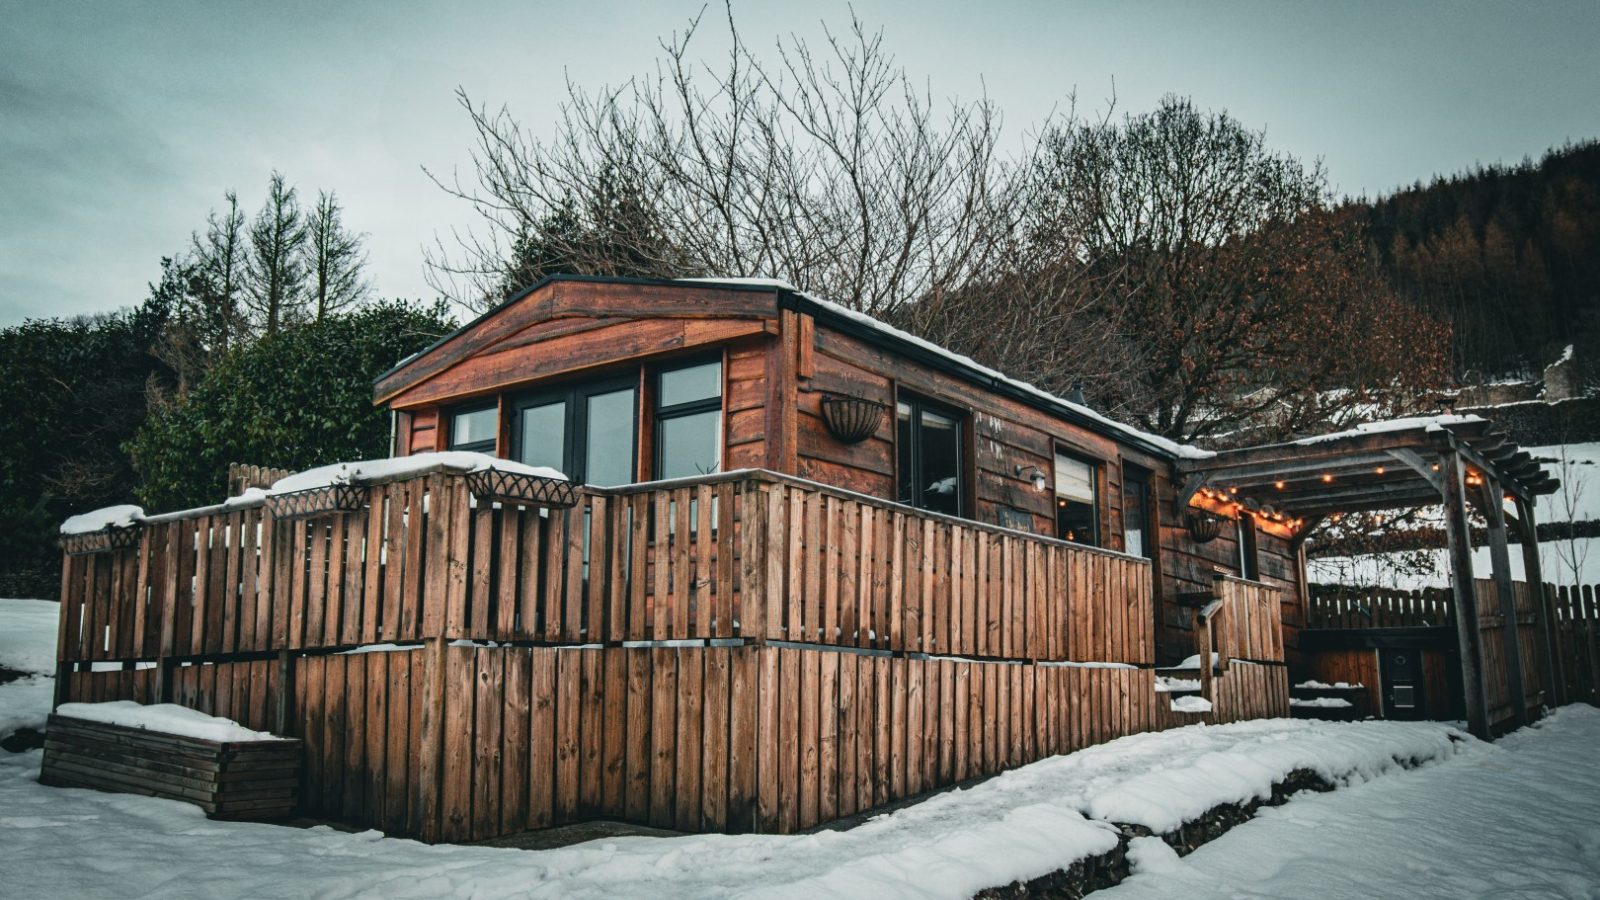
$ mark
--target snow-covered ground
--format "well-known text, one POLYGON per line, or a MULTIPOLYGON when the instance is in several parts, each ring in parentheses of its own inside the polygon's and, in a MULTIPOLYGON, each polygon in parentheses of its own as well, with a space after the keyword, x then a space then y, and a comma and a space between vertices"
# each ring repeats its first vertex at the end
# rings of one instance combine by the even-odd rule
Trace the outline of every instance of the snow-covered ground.
POLYGON ((1180 860, 1160 841, 1138 838, 1130 849, 1136 873, 1120 886, 1095 895, 1110 900, 1181 897, 1191 900, 1210 898, 1574 898, 1600 898, 1600 776, 1595 748, 1600 747, 1600 710, 1578 706, 1563 708, 1536 726, 1489 745, 1473 742, 1452 760, 1328 794, 1298 797, 1285 806, 1263 810, 1256 818, 1180 860))
MULTIPOLYGON (((1112 821, 1168 831, 1218 805, 1263 797, 1292 770, 1310 769, 1343 787, 1332 795, 1300 796, 1180 862, 1162 844, 1138 843, 1139 873, 1121 889, 1133 896, 1470 896, 1491 886, 1502 896, 1600 896, 1600 791, 1592 749, 1600 743, 1600 711, 1564 710, 1545 725, 1491 747, 1439 723, 1256 721, 1139 735, 1027 766, 967 789, 949 791, 847 830, 795 836, 618 837, 542 851, 423 844, 366 833, 212 821, 187 803, 38 785, 39 750, 0 757, 0 896, 229 898, 234 897, 847 897, 964 898, 983 888, 1037 877, 1117 846, 1112 821), (1419 771, 1404 771, 1401 761, 1424 763, 1419 771)), ((52 658, 55 604, 0 600, 0 662, 41 666, 52 658)), ((44 719, 50 677, 40 676, 47 690, 42 702, 0 693, 0 713, 44 719)))
POLYGON ((46 601, 18 599, 0 599, 0 668, 29 675, 0 685, 0 740, 23 727, 42 727, 53 700, 54 670, 59 604, 46 601))
POLYGON ((966 790, 948 792, 845 831, 796 836, 625 837, 542 851, 441 846, 329 830, 207 821, 197 808, 172 801, 42 787, 35 782, 40 752, 0 756, 0 891, 8 896, 175 897, 371 896, 376 897, 502 896, 569 897, 968 897, 978 889, 1036 877, 1117 846, 1109 820, 1168 830, 1218 804, 1263 796, 1291 770, 1308 767, 1344 784, 1392 776, 1400 758, 1448 759, 1461 747, 1444 725, 1387 723, 1341 724, 1274 719, 1137 736, 1028 766, 966 790))

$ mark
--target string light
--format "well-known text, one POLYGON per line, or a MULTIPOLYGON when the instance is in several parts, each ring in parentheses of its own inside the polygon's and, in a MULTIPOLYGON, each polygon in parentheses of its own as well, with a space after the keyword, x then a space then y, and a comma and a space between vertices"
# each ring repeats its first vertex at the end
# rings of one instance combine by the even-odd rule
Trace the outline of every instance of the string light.
POLYGON ((1321 476, 1321 480, 1325 483, 1331 483, 1333 480, 1333 475, 1330 473, 1326 473, 1321 476))
POLYGON ((1275 488, 1279 490, 1285 490, 1285 482, 1281 480, 1275 482, 1275 488))
POLYGON ((1379 466, 1375 470, 1377 475, 1385 475, 1386 471, 1385 467, 1379 466))

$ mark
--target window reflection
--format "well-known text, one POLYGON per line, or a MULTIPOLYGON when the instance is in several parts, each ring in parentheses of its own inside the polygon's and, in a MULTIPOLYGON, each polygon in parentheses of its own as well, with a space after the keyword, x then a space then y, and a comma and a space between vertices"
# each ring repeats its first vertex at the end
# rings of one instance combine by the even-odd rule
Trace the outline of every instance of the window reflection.
POLYGON ((720 358, 662 370, 658 376, 658 401, 656 417, 656 477, 662 479, 688 477, 713 473, 721 469, 722 430, 722 366, 720 358))
POLYGON ((897 495, 901 502, 931 511, 961 516, 965 490, 961 450, 961 420, 956 414, 929 406, 919 399, 907 399, 897 403, 897 447, 899 479, 897 495))

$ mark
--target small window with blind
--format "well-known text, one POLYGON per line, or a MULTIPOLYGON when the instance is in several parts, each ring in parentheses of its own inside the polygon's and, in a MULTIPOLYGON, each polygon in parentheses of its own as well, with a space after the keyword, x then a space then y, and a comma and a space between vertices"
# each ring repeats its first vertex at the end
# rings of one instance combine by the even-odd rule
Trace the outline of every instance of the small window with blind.
POLYGON ((1058 452, 1055 456, 1055 488, 1057 536, 1064 540, 1092 546, 1099 546, 1099 516, 1097 467, 1089 462, 1058 452))
POLYGON ((466 407, 453 412, 450 418, 450 430, 449 449, 479 452, 493 454, 497 451, 498 412, 496 403, 472 407, 466 407))

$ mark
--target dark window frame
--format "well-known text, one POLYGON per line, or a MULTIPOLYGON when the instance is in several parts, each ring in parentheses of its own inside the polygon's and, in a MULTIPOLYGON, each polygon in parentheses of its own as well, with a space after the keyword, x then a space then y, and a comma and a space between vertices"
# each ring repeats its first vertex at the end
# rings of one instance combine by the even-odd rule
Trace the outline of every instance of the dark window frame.
POLYGON ((1249 513, 1240 511, 1237 521, 1238 559, 1239 578, 1252 581, 1260 581, 1260 565, 1257 527, 1254 516, 1249 513))
POLYGON ((664 466, 664 424, 670 420, 714 411, 718 413, 718 458, 712 472, 702 473, 708 475, 725 468, 727 417, 724 404, 727 390, 727 363, 724 352, 719 351, 714 354, 702 354, 654 367, 650 380, 655 406, 651 411, 652 417, 651 441, 652 445, 652 478, 661 479, 664 466), (718 365, 717 392, 715 396, 671 405, 660 405, 663 375, 678 371, 714 364, 718 365))
POLYGON ((969 470, 969 454, 967 444, 968 429, 971 418, 969 411, 910 391, 897 390, 895 398, 895 501, 923 510, 969 519, 971 505, 968 495, 974 476, 969 470), (955 490, 956 512, 949 513, 933 510, 926 504, 921 449, 921 415, 924 410, 953 419, 957 431, 955 444, 957 485, 955 490), (913 424, 911 431, 913 447, 909 451, 913 472, 905 473, 900 463, 901 453, 898 420, 900 404, 910 405, 913 424), (908 501, 901 499, 908 479, 913 497, 908 501))
POLYGON ((509 455, 511 459, 521 460, 523 452, 523 438, 522 415, 525 410, 558 402, 564 402, 563 473, 576 483, 587 483, 588 398, 629 389, 633 395, 633 415, 635 439, 631 443, 629 461, 630 484, 638 475, 638 425, 641 409, 637 375, 631 371, 626 374, 564 382, 513 395, 508 404, 511 427, 509 455))
POLYGON ((1154 560, 1159 535, 1158 504, 1151 503, 1152 472, 1124 464, 1122 472, 1122 512, 1124 552, 1149 560, 1154 560), (1129 497, 1128 487, 1131 483, 1140 485, 1138 506, 1142 519, 1142 546, 1136 555, 1127 549, 1129 497))
POLYGON ((487 402, 474 402, 463 404, 450 408, 448 412, 445 435, 446 448, 453 451, 482 452, 495 455, 498 448, 498 438, 501 426, 498 399, 487 402), (455 443, 454 431, 457 418, 486 411, 496 412, 494 433, 489 439, 459 444, 455 443))
POLYGON ((1103 532, 1103 518, 1105 514, 1105 492, 1102 485, 1104 461, 1074 451, 1056 442, 1051 459, 1051 491, 1050 496, 1053 516, 1056 520, 1055 537, 1062 540, 1069 540, 1061 533, 1059 504, 1060 496, 1055 487, 1055 481, 1057 461, 1062 457, 1089 466, 1092 495, 1091 501, 1093 532, 1089 541, 1072 541, 1084 546, 1103 548, 1105 543, 1103 532))

